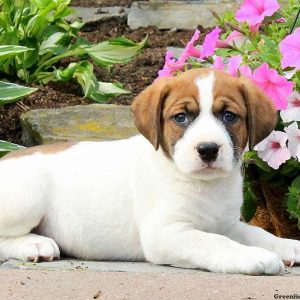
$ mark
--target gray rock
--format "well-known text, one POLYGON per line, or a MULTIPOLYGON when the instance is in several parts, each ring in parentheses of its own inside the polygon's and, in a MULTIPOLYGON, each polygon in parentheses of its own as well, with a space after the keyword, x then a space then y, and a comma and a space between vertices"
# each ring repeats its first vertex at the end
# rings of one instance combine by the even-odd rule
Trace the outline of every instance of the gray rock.
POLYGON ((90 104, 92 105, 75 106, 58 109, 43 109, 33 110, 21 115, 22 139, 25 146, 31 146, 41 144, 46 144, 55 142, 70 141, 93 140, 113 140, 127 138, 136 134, 137 130, 132 119, 129 106, 122 106, 102 104, 90 104))
POLYGON ((113 18, 126 18, 128 13, 129 8, 125 8, 120 6, 116 6, 112 7, 103 7, 99 8, 95 7, 73 7, 74 11, 76 12, 69 17, 67 19, 71 21, 75 20, 79 18, 84 22, 88 24, 88 23, 104 21, 113 18))
MULTIPOLYGON (((189 274, 196 274, 206 276, 216 275, 214 273, 193 269, 186 269, 167 266, 155 265, 145 262, 130 262, 108 261, 87 261, 72 259, 64 259, 51 262, 43 262, 39 263, 25 262, 13 259, 11 259, 1 264, 0 269, 12 269, 27 270, 70 271, 74 270, 104 272, 119 272, 142 273, 157 273, 176 274, 180 273, 189 274)), ((300 266, 290 268, 286 267, 283 276, 300 276, 300 266)))
POLYGON ((133 2, 128 15, 128 24, 131 29, 136 29, 141 27, 156 26, 161 29, 169 29, 173 28, 182 29, 195 29, 199 25, 206 27, 213 26, 215 25, 215 21, 210 11, 211 8, 219 14, 221 14, 236 7, 236 1, 225 1, 210 0, 206 1, 166 1, 144 2, 146 1, 133 2))
POLYGON ((150 263, 142 262, 135 262, 101 261, 85 261, 73 259, 66 259, 49 262, 31 263, 33 262, 25 262, 13 259, 11 259, 1 264, 1 269, 9 269, 32 270, 58 270, 62 271, 81 270, 91 271, 106 272, 123 272, 146 273, 198 273, 213 274, 206 272, 202 271, 193 269, 185 269, 166 266, 154 265, 150 263))

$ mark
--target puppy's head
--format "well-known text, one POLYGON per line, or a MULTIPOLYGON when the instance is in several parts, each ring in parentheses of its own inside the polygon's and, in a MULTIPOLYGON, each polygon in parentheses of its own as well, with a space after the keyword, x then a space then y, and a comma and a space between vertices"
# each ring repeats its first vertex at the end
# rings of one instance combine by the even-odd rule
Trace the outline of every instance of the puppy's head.
POLYGON ((173 160, 178 169, 183 173, 194 178, 207 180, 227 176, 238 163, 248 141, 250 150, 271 132, 275 126, 277 119, 277 113, 270 99, 248 79, 242 77, 236 78, 222 72, 209 69, 193 69, 175 77, 159 79, 137 96, 132 104, 132 108, 137 128, 152 144, 156 150, 161 147, 167 157, 173 160))

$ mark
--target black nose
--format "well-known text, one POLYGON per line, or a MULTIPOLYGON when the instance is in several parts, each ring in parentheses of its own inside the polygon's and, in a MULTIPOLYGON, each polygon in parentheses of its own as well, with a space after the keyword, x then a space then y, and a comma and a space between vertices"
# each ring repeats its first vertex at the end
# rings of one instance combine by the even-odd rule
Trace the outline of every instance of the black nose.
POLYGON ((219 147, 219 145, 215 143, 202 143, 197 146, 197 151, 199 154, 202 160, 206 162, 211 162, 215 161, 218 155, 219 147))

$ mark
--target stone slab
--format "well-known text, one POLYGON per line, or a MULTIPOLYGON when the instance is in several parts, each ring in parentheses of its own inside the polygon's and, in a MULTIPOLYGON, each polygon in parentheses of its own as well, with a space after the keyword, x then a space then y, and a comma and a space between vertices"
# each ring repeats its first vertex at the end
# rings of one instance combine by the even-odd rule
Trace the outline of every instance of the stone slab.
MULTIPOLYGON (((216 275, 216 273, 193 269, 185 269, 168 266, 156 265, 145 262, 131 262, 109 261, 86 261, 74 259, 66 259, 56 260, 52 262, 43 262, 37 263, 18 261, 20 260, 11 259, 1 264, 0 269, 34 270, 63 271, 71 271, 80 270, 100 272, 121 272, 138 273, 183 274, 196 274, 206 276, 216 275)), ((300 266, 290 268, 286 267, 283 276, 299 276, 300 281, 300 266)), ((243 277, 247 275, 239 275, 243 277)), ((223 273, 218 275, 224 275, 223 273)))
POLYGON ((113 18, 126 18, 128 14, 129 9, 124 7, 118 6, 115 6, 111 7, 103 7, 99 8, 95 7, 72 7, 74 10, 76 12, 66 19, 72 21, 79 18, 85 23, 91 23, 103 21, 113 18))
POLYGON ((173 274, 178 273, 195 274, 193 273, 214 274, 205 271, 189 269, 177 268, 173 267, 156 265, 144 262, 127 262, 109 261, 111 262, 103 261, 104 262, 96 261, 85 261, 73 259, 66 259, 58 260, 51 262, 45 262, 35 263, 19 261, 19 260, 10 259, 1 265, 1 269, 8 269, 31 270, 37 270, 68 271, 81 270, 101 272, 123 272, 146 273, 169 273, 173 274))
POLYGON ((128 15, 128 24, 131 29, 136 29, 141 27, 156 26, 160 29, 170 29, 174 28, 181 29, 196 29, 198 24, 207 27, 215 25, 215 21, 209 9, 215 10, 219 14, 221 14, 228 10, 233 10, 236 6, 236 2, 228 1, 221 4, 212 0, 210 1, 201 2, 177 1, 163 1, 147 2, 145 1, 133 2, 128 15))
POLYGON ((43 109, 33 110, 21 115, 22 139, 25 146, 30 146, 42 144, 47 144, 56 142, 71 141, 96 140, 116 140, 130 137, 138 133, 134 125, 129 106, 120 106, 108 104, 91 104, 89 105, 82 105, 74 106, 58 109, 43 109))

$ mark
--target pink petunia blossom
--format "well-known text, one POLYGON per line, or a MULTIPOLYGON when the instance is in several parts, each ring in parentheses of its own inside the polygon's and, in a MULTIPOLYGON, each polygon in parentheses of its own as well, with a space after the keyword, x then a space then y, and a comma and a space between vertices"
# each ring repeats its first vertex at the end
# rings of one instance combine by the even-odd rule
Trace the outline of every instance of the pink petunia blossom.
POLYGON ((249 66, 247 65, 241 65, 242 63, 242 57, 239 55, 235 56, 232 56, 228 61, 226 66, 223 61, 223 57, 219 56, 214 56, 214 61, 212 67, 216 69, 224 71, 233 76, 238 76, 243 75, 251 78, 252 76, 252 72, 249 66))
POLYGON ((173 58, 173 52, 171 51, 167 51, 166 54, 165 59, 165 63, 163 69, 162 69, 158 72, 159 78, 162 77, 170 77, 175 72, 182 69, 184 66, 184 62, 180 62, 177 60, 173 58))
POLYGON ((236 46, 240 48, 245 42, 247 40, 246 36, 245 36, 241 33, 237 31, 233 31, 225 40, 225 42, 229 43, 230 45, 234 43, 236 46))
POLYGON ((229 60, 227 66, 227 73, 233 76, 238 76, 238 71, 240 66, 242 62, 242 57, 239 55, 235 56, 232 56, 229 60))
POLYGON ((292 124, 285 128, 288 138, 288 148, 292 156, 297 159, 300 160, 300 130, 296 122, 292 123, 292 124))
POLYGON ((237 21, 241 22, 245 21, 251 26, 253 26, 261 24, 265 17, 268 16, 272 16, 279 8, 280 7, 277 0, 244 0, 241 6, 241 7, 236 13, 235 17, 237 21))
POLYGON ((221 30, 219 27, 217 27, 208 34, 206 36, 201 49, 201 53, 200 58, 203 59, 209 57, 213 55, 215 51, 217 41, 218 41, 221 30))
POLYGON ((217 40, 216 44, 216 48, 227 48, 232 49, 232 46, 228 43, 225 41, 221 40, 217 40))
POLYGON ((189 42, 187 44, 183 52, 178 59, 178 61, 182 61, 185 62, 188 57, 194 57, 199 58, 200 56, 200 49, 197 49, 194 45, 195 42, 199 39, 200 35, 200 31, 198 30, 196 30, 193 36, 189 42))
POLYGON ((269 136, 253 148, 256 150, 259 157, 268 163, 268 165, 274 169, 278 169, 280 166, 282 164, 292 157, 287 147, 287 141, 288 137, 285 132, 277 131, 273 131, 269 136))
POLYGON ((289 35, 283 39, 279 46, 280 51, 283 56, 281 62, 282 68, 291 67, 295 67, 298 71, 300 68, 300 28, 297 28, 294 33, 289 35))
POLYGON ((286 22, 286 19, 283 17, 279 18, 274 21, 277 23, 282 23, 286 22))
POLYGON ((239 67, 239 71, 241 75, 248 76, 246 77, 252 78, 252 72, 251 68, 247 65, 243 65, 239 67))
POLYGON ((288 96, 292 93, 294 84, 290 82, 284 77, 278 74, 275 69, 270 69, 267 63, 261 64, 261 66, 254 70, 252 78, 257 85, 273 100, 274 104, 277 109, 286 109, 288 105, 288 101, 287 100, 288 96))
POLYGON ((213 68, 220 70, 222 70, 223 71, 225 67, 225 64, 223 62, 223 58, 220 56, 216 56, 214 59, 213 68))
POLYGON ((280 115, 282 119, 285 123, 293 121, 300 121, 300 93, 296 91, 294 91, 288 98, 288 105, 286 109, 287 110, 281 110, 280 115))
POLYGON ((179 70, 183 69, 183 68, 188 57, 200 57, 200 50, 194 47, 194 43, 199 39, 200 35, 200 31, 196 30, 193 36, 189 42, 187 44, 183 52, 177 60, 175 59, 172 51, 168 51, 166 52, 165 61, 164 67, 158 73, 158 78, 163 77, 169 77, 173 75, 173 73, 179 70))

